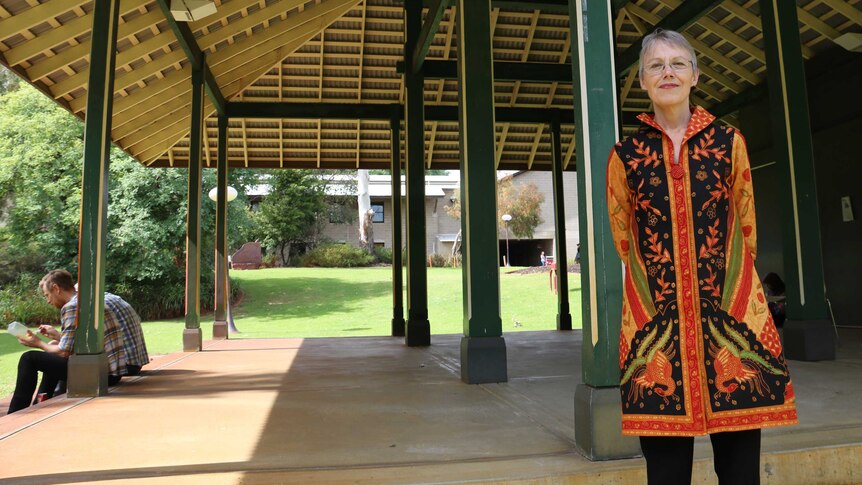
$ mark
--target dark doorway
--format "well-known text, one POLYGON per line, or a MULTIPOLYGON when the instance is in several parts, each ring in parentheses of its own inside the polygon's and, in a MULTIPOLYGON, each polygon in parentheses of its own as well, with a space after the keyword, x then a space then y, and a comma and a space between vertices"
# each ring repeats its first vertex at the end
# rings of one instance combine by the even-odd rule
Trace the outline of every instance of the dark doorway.
MULTIPOLYGON (((552 256, 553 250, 553 239, 547 239, 515 240, 509 239, 509 256, 510 266, 540 266, 542 251, 547 256, 552 256)), ((499 240, 500 256, 499 264, 502 266, 506 255, 506 239, 499 240)))

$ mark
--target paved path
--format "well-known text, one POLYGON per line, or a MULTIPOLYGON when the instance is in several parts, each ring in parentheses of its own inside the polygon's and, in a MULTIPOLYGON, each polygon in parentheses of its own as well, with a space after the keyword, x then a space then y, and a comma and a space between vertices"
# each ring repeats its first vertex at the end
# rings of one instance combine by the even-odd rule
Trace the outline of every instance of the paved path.
MULTIPOLYGON (((408 348, 398 338, 265 339, 207 342, 205 352, 169 355, 146 367, 145 375, 114 388, 108 396, 95 399, 56 399, 0 419, 0 481, 15 483, 72 483, 120 479, 172 483, 439 483, 469 481, 549 483, 568 481, 580 483, 645 483, 642 459, 593 463, 574 452, 573 391, 580 377, 581 332, 570 332, 526 332, 507 334, 510 381, 502 384, 468 385, 459 382, 459 335, 434 336, 429 348, 408 348)), ((801 425, 764 432, 763 484, 862 483, 862 329, 842 336, 838 361, 818 363, 790 362, 799 402, 801 425)), ((697 439, 696 483, 713 483, 708 439, 697 439)))

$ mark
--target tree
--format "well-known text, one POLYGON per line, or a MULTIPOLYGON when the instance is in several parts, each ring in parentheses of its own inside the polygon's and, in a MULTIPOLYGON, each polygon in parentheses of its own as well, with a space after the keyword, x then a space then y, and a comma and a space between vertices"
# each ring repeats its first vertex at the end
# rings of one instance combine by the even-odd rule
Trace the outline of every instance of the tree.
MULTIPOLYGON (((444 208, 445 212, 452 218, 460 221, 461 217, 461 212, 460 189, 456 189, 451 195, 450 201, 451 201, 450 205, 445 205, 444 208)), ((459 229, 453 242, 450 258, 452 266, 455 267, 457 263, 456 254, 460 251, 462 234, 461 226, 459 224, 459 229)))
MULTIPOLYGON (((425 175, 447 175, 449 170, 440 169, 425 169, 425 175)), ((372 175, 388 175, 392 172, 388 169, 370 169, 369 172, 372 175)))
POLYGON ((265 245, 279 254, 282 264, 289 264, 292 244, 313 240, 319 232, 322 217, 326 210, 324 187, 326 183, 309 170, 288 170, 276 170, 268 179, 271 187, 269 195, 261 202, 256 218, 265 245))
POLYGON ((370 201, 369 184, 369 170, 360 170, 357 170, 357 187, 358 191, 357 198, 359 229, 359 246, 365 250, 370 254, 374 255, 373 224, 372 222, 373 212, 370 201))
POLYGON ((11 246, 21 249, 31 246, 39 255, 45 267, 65 267, 73 271, 77 263, 77 248, 79 213, 80 209, 81 155, 83 151, 83 126, 78 120, 60 108, 48 98, 28 85, 0 96, 0 199, 4 212, 0 217, 11 246))
POLYGON ((10 70, 4 66, 0 65, 0 94, 3 94, 7 92, 15 91, 20 85, 20 79, 10 70))
POLYGON ((531 239, 537 226, 543 222, 541 215, 541 205, 544 200, 544 196, 533 183, 528 183, 517 186, 513 185, 513 179, 510 175, 498 180, 497 201, 497 217, 498 225, 502 226, 501 215, 506 214, 512 215, 512 220, 508 223, 508 227, 516 237, 524 239, 531 239))
MULTIPOLYGON (((502 226, 502 214, 508 214, 513 217, 507 226, 517 238, 532 239, 536 227, 543 222, 541 215, 541 205, 544 200, 544 195, 539 192, 535 184, 529 183, 514 187, 512 175, 497 180, 497 218, 498 226, 502 226)), ((450 205, 443 206, 447 214, 458 221, 461 217, 461 211, 460 190, 455 190, 452 195, 454 199, 450 205)), ((461 231, 460 229, 453 244, 452 253, 453 262, 461 241, 461 231)))
MULTIPOLYGON (((27 265, 8 269, 15 272, 64 268, 76 274, 80 210, 83 139, 83 124, 35 89, 25 85, 16 91, 0 95, 0 241, 10 255, 28 261, 27 265)), ((113 147, 111 154, 109 189, 106 282, 110 291, 121 293, 145 319, 181 314, 183 309, 184 283, 185 224, 187 212, 187 170, 146 168, 118 149, 113 147)), ((235 170, 229 172, 229 183, 241 192, 238 200, 228 205, 230 228, 228 235, 229 246, 236 247, 252 229, 244 194, 246 186, 257 184, 257 173, 235 170)), ((207 198, 205 189, 201 195, 202 275, 213 274, 215 204, 207 198)), ((203 307, 211 305, 213 280, 205 276, 202 280, 203 307)), ((203 187, 215 186, 216 170, 208 169, 203 172, 203 187)))

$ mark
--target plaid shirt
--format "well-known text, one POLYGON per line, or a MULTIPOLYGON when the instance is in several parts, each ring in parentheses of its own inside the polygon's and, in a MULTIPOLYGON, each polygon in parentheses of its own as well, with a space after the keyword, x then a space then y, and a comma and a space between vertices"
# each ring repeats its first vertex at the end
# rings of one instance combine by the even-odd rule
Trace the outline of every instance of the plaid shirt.
MULTIPOLYGON (((140 324, 140 319, 130 305, 119 297, 106 292, 104 317, 105 329, 104 341, 105 351, 109 365, 109 375, 127 375, 126 365, 135 365, 142 366, 149 362, 140 324)), ((74 349, 76 312, 78 303, 77 294, 61 309, 61 337, 58 345, 62 350, 72 353, 74 349)))
POLYGON ((143 366, 149 363, 149 358, 141 326, 141 319, 132 307, 124 300, 120 297, 111 293, 105 292, 105 316, 107 320, 109 313, 113 313, 117 320, 122 331, 123 339, 123 344, 127 359, 127 365, 143 366))

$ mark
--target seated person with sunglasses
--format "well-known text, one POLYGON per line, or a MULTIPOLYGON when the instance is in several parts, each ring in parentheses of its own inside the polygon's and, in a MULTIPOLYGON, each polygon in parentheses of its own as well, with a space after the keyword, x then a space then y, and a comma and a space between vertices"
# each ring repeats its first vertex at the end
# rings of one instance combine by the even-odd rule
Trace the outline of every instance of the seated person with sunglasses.
MULTIPOLYGON (((53 270, 44 276, 39 285, 49 304, 60 309, 60 331, 49 325, 40 325, 39 332, 53 341, 47 342, 30 332, 18 339, 22 345, 43 350, 26 352, 20 357, 15 390, 8 410, 9 414, 28 407, 33 397, 39 372, 44 373, 38 391, 52 397, 58 382, 66 380, 68 359, 74 348, 77 295, 71 274, 64 270, 53 270)), ((109 385, 115 385, 125 375, 136 375, 149 360, 138 315, 131 306, 120 297, 106 292, 104 297, 105 351, 109 365, 109 385)))

